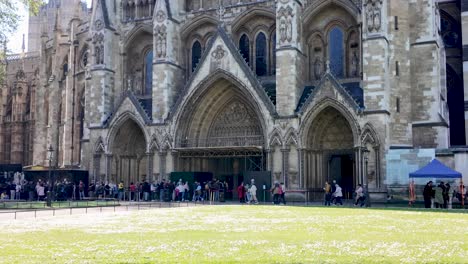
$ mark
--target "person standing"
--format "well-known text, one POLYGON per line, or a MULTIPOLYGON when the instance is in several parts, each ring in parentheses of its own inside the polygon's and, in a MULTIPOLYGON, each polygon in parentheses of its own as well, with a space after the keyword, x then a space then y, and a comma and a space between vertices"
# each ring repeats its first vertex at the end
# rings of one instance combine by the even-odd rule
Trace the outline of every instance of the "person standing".
POLYGON ((78 187, 79 191, 79 200, 83 200, 85 196, 84 193, 84 184, 82 180, 80 180, 79 183, 78 187))
POLYGON ((249 192, 251 197, 251 201, 249 201, 249 203, 251 202, 255 202, 253 203, 258 204, 257 195, 256 197, 257 188, 255 184, 254 179, 251 180, 251 185, 249 189, 249 192))
POLYGON ((325 193, 324 198, 324 205, 326 206, 330 206, 331 197, 332 195, 330 194, 332 194, 331 190, 331 186, 328 182, 327 180, 325 183, 325 187, 323 189, 325 193))
POLYGON ((423 190, 423 196, 424 200, 425 208, 431 208, 431 199, 433 195, 432 184, 434 182, 430 181, 428 181, 423 190))
POLYGON ((122 180, 118 185, 118 198, 119 200, 123 200, 124 198, 124 184, 122 180))
POLYGON ((280 202, 282 202, 285 206, 286 204, 285 195, 286 189, 285 185, 282 181, 280 184, 281 191, 280 196, 280 202))
POLYGON ((145 180, 142 187, 143 195, 143 199, 144 201, 148 201, 150 196, 151 190, 150 184, 145 180))
POLYGON ((444 192, 445 186, 443 182, 440 182, 438 186, 434 188, 434 199, 435 207, 438 208, 443 208, 444 204, 444 192))
POLYGON ((273 195, 273 203, 276 205, 278 205, 280 200, 281 193, 281 187, 279 183, 277 182, 276 181, 274 185, 270 190, 273 195))
POLYGON ((445 184, 444 197, 444 208, 448 208, 449 203, 450 204, 449 200, 450 202, 450 184, 448 183, 445 184))
POLYGON ((245 203, 245 191, 244 182, 240 182, 242 183, 237 187, 237 192, 240 204, 241 203, 245 203))
POLYGON ((338 185, 340 184, 335 184, 336 188, 334 193, 333 194, 334 198, 335 196, 335 204, 336 206, 339 202, 340 205, 343 205, 342 200, 343 195, 342 192, 342 188, 338 185))

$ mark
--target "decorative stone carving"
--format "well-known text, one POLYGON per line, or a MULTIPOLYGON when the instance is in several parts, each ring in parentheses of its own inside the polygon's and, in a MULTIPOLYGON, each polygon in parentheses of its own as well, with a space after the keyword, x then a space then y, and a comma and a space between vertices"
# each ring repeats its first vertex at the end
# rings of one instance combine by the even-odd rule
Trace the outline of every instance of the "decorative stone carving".
POLYGON ((382 0, 366 0, 366 2, 364 6, 365 7, 365 11, 367 27, 368 32, 379 32, 381 29, 382 20, 381 14, 382 4, 382 0))
POLYGON ((292 26, 294 16, 292 8, 288 6, 287 8, 282 7, 279 9, 278 14, 279 26, 280 44, 286 44, 291 42, 292 40, 293 24, 292 26))
POLYGON ((217 60, 221 60, 225 55, 226 52, 225 51, 221 45, 218 45, 216 49, 212 52, 211 56, 215 59, 217 60))
POLYGON ((359 57, 356 50, 354 50, 352 55, 351 62, 351 72, 350 70, 351 76, 349 77, 358 77, 359 75, 359 57))
POLYGON ((162 26, 156 26, 155 30, 156 40, 156 57, 159 58, 164 58, 166 57, 167 41, 167 37, 166 26, 164 25, 160 25, 162 26))
POLYGON ((156 17, 156 21, 160 23, 162 23, 166 18, 166 13, 165 15, 164 11, 160 10, 158 12, 157 10, 156 17))
POLYGON ((321 58, 319 57, 317 57, 314 62, 314 76, 316 80, 319 80, 323 74, 323 62, 321 58))
POLYGON ((104 24, 101 20, 97 19, 99 20, 96 20, 94 24, 95 26, 95 30, 98 31, 99 31, 104 28, 104 24))
POLYGON ((95 46, 94 49, 95 63, 98 64, 104 64, 104 44, 103 46, 104 39, 104 35, 101 33, 95 33, 93 37, 93 42, 95 46))

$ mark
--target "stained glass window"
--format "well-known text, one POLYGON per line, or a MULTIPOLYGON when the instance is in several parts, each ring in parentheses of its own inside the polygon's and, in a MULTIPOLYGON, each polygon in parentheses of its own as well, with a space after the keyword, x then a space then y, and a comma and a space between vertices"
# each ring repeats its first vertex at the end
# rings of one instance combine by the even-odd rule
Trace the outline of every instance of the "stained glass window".
POLYGON ((267 57, 266 41, 266 37, 264 33, 259 33, 256 38, 256 44, 255 42, 256 48, 256 72, 257 76, 262 76, 266 75, 267 70, 266 55, 267 57))
POLYGON ((248 65, 249 63, 249 57, 250 53, 249 46, 249 39, 247 35, 243 34, 241 38, 240 39, 239 44, 239 48, 240 52, 244 59, 247 63, 248 65))
POLYGON ((152 93, 152 87, 153 67, 153 51, 151 50, 146 54, 145 61, 145 87, 144 94, 147 95, 151 95, 152 93))
POLYGON ((338 27, 333 27, 329 34, 329 53, 330 67, 331 73, 335 75, 335 77, 343 77, 344 75, 343 62, 344 64, 344 38, 343 31, 338 27))
POLYGON ((195 41, 192 46, 192 72, 194 71, 196 67, 200 60, 201 56, 201 45, 199 41, 195 41))

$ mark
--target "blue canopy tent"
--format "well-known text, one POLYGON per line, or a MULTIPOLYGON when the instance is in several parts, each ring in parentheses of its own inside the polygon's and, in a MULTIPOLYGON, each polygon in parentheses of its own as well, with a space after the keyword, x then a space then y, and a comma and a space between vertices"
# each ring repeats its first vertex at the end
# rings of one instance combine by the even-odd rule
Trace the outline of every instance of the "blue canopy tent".
POLYGON ((451 169, 436 159, 433 159, 429 164, 418 170, 414 172, 409 174, 409 178, 462 178, 462 174, 461 173, 451 169))
MULTIPOLYGON (((418 170, 414 172, 409 174, 409 178, 441 178, 458 179, 462 179, 462 174, 448 167, 436 159, 433 159, 429 164, 418 170)), ((414 180, 410 181, 409 193, 410 197, 409 199, 409 203, 410 207, 415 200, 415 193, 414 180)), ((461 203, 464 207, 464 196, 463 198, 464 190, 464 186, 462 180, 460 182, 460 193, 462 193, 462 201, 461 203)))

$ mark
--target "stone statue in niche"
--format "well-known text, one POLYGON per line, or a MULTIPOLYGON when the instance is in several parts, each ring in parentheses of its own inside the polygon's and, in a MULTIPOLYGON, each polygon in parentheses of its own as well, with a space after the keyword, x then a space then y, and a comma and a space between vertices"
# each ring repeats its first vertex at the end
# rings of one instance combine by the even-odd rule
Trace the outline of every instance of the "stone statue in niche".
POLYGON ((379 32, 381 29, 381 23, 382 25, 381 16, 381 10, 382 0, 367 0, 365 6, 365 11, 367 27, 368 32, 379 32))
POLYGON ((320 57, 318 57, 315 59, 314 66, 314 76, 316 80, 319 80, 321 77, 323 73, 323 63, 320 57))
POLYGON ((359 73, 359 57, 356 50, 354 50, 353 53, 351 60, 351 77, 358 77, 359 73))
POLYGON ((101 47, 100 45, 96 45, 95 48, 95 58, 96 64, 101 64, 100 61, 102 50, 101 52, 101 47))
POLYGON ((166 28, 163 24, 162 26, 158 26, 155 28, 156 38, 156 57, 159 58, 165 58, 166 56, 167 43, 166 36, 167 38, 166 28))
POLYGON ((279 27, 280 43, 282 44, 289 43, 292 41, 293 29, 293 12, 292 8, 288 6, 287 8, 281 7, 279 11, 278 10, 279 20, 279 27))
POLYGON ((133 91, 137 93, 140 93, 142 90, 142 73, 140 69, 137 69, 134 75, 133 80, 134 84, 134 88, 133 91))
POLYGON ((280 41, 283 42, 287 39, 286 30, 287 32, 286 19, 285 17, 281 17, 280 19, 279 28, 280 41))

